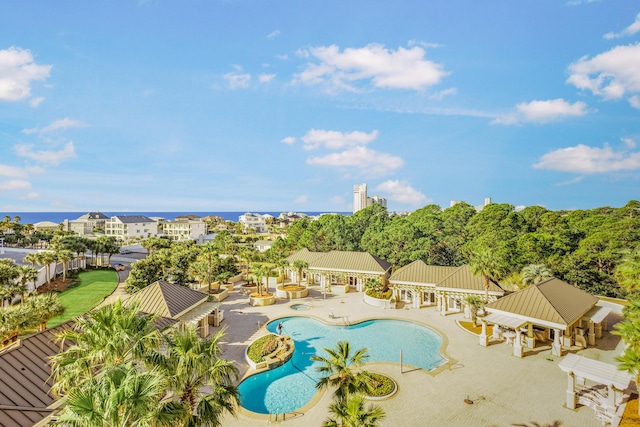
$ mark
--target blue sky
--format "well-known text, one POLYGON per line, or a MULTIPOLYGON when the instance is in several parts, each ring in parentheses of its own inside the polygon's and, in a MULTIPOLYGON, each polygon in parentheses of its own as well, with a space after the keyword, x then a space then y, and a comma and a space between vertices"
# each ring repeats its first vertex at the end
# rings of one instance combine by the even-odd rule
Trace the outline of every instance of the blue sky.
POLYGON ((537 0, 480 2, 475 0, 389 1, 211 0, 77 1, 5 1, 0 14, 0 211, 351 211, 354 184, 367 183, 370 195, 387 197, 389 210, 412 211, 432 202, 447 208, 452 199, 479 205, 486 198, 519 206, 542 205, 552 209, 582 209, 621 205, 640 196, 640 3, 614 0, 584 1, 537 0))

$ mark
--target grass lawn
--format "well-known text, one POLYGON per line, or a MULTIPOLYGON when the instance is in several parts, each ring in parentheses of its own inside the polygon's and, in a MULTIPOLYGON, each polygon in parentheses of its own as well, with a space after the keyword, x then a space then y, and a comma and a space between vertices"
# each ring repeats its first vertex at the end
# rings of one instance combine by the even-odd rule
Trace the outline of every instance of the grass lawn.
POLYGON ((82 271, 78 277, 80 283, 79 285, 64 291, 59 294, 59 301, 65 307, 65 311, 62 315, 51 319, 47 324, 48 328, 54 327, 58 325, 85 313, 93 308, 114 291, 118 283, 118 277, 116 272, 112 269, 82 271))

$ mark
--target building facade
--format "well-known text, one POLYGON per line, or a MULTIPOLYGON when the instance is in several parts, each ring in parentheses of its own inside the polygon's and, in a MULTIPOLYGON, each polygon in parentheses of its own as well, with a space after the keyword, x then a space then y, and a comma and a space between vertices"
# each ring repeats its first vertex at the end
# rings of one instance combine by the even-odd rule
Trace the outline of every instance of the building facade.
POLYGON ((386 209, 387 207, 387 199, 380 196, 376 196, 368 197, 367 190, 367 183, 363 184, 358 184, 354 185, 354 193, 353 212, 355 213, 370 206, 374 204, 379 204, 386 209))
POLYGON ((266 221, 264 217, 260 214, 248 213, 239 216, 239 221, 243 226, 244 231, 248 231, 252 230, 258 233, 267 233, 266 221))
POLYGON ((207 223, 201 220, 183 219, 179 219, 172 221, 165 221, 163 224, 163 234, 171 240, 174 241, 182 241, 193 240, 198 243, 202 243, 207 232, 207 223))
POLYGON ((150 237, 154 237, 158 235, 158 223, 152 219, 145 216, 115 216, 105 221, 105 234, 116 238, 122 241, 125 241, 139 239, 145 239, 150 237))

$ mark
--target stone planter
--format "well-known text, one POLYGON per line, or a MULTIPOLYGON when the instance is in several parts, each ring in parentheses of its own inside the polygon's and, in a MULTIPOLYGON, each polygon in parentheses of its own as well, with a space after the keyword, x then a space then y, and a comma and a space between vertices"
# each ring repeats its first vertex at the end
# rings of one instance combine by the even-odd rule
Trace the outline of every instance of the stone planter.
POLYGON ((329 286, 330 292, 338 294, 345 294, 349 292, 349 285, 347 284, 332 284, 329 286))
POLYGON ((275 302, 275 296, 272 294, 267 295, 259 296, 255 293, 250 295, 250 304, 253 306, 264 306, 273 305, 275 302))
POLYGON ((367 304, 375 307, 384 308, 395 308, 395 303, 392 305, 391 299, 380 299, 372 297, 368 295, 364 294, 363 297, 363 301, 367 304))
POLYGON ((229 290, 225 288, 221 288, 215 293, 212 292, 210 295, 212 299, 216 302, 220 302, 227 298, 229 294, 229 290))
POLYGON ((276 296, 280 298, 297 299, 304 298, 308 296, 308 290, 305 286, 303 289, 293 290, 285 290, 283 286, 278 286, 276 289, 276 296))

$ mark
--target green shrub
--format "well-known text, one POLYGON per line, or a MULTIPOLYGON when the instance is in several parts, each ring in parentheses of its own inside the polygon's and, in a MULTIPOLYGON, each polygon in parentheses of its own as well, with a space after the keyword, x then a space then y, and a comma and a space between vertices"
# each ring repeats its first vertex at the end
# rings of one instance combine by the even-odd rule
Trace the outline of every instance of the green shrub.
POLYGON ((265 356, 269 354, 275 350, 277 346, 277 338, 274 334, 269 334, 258 339, 253 342, 249 347, 248 352, 248 356, 253 362, 258 363, 263 361, 265 356), (265 353, 265 351, 270 348, 272 348, 272 350, 265 353))
POLYGON ((383 291, 372 289, 368 289, 365 294, 373 298, 382 299, 390 299, 393 293, 392 289, 387 289, 383 291))
POLYGON ((369 384, 371 388, 368 395, 372 397, 379 397, 386 396, 390 394, 394 391, 395 385, 392 379, 384 375, 375 373, 368 373, 369 380, 369 384))

